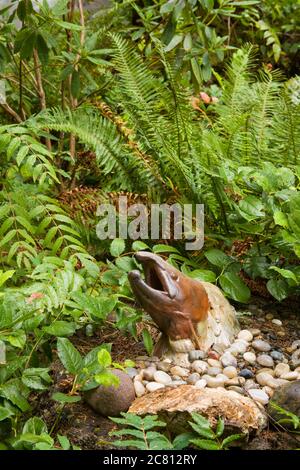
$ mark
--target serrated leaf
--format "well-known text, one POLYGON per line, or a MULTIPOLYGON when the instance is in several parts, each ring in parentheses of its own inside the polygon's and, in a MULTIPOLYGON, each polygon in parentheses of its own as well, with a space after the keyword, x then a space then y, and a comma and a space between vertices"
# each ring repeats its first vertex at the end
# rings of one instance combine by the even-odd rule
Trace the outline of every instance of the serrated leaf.
POLYGON ((112 361, 110 353, 105 349, 101 349, 98 353, 97 356, 98 362, 102 367, 106 368, 111 366, 112 361))

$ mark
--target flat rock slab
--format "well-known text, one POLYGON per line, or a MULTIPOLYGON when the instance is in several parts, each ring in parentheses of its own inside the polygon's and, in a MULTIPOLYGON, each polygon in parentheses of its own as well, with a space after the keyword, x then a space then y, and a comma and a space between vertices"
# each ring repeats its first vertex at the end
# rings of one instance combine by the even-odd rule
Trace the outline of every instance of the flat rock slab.
POLYGON ((219 417, 223 418, 227 428, 236 430, 246 433, 260 432, 267 424, 267 417, 263 409, 258 406, 252 399, 243 396, 233 391, 224 390, 223 388, 209 389, 199 389, 191 385, 183 385, 176 388, 168 388, 162 389, 135 399, 128 411, 142 416, 149 414, 158 415, 165 420, 170 431, 177 432, 183 432, 189 429, 188 420, 191 413, 196 412, 209 419, 212 426, 215 426, 219 417))

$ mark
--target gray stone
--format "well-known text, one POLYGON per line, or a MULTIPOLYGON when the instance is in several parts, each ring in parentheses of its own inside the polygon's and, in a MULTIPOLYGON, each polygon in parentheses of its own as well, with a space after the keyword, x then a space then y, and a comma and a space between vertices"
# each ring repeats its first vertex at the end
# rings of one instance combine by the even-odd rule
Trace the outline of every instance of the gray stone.
POLYGON ((263 352, 267 352, 271 350, 271 347, 269 343, 265 341, 259 339, 252 341, 252 347, 257 350, 263 352))
POLYGON ((271 352, 270 355, 275 361, 282 361, 284 358, 284 354, 278 351, 275 350, 271 352))
POLYGON ((119 416, 121 412, 126 412, 135 398, 135 388, 131 379, 126 373, 117 369, 110 372, 120 379, 120 383, 118 387, 110 386, 109 387, 101 385, 94 389, 88 391, 84 394, 86 402, 98 413, 104 416, 119 416))
POLYGON ((154 374, 156 371, 156 367, 152 365, 152 366, 149 367, 143 370, 143 378, 148 381, 153 381, 154 379, 154 374))
POLYGON ((257 357, 257 363, 262 366, 266 367, 270 367, 271 369, 274 365, 274 362, 272 357, 266 354, 262 354, 257 357))
POLYGON ((299 366, 300 364, 300 349, 298 349, 294 352, 293 353, 291 357, 291 363, 295 368, 299 366))
POLYGON ((208 367, 207 363, 201 360, 197 360, 192 363, 192 369, 200 374, 202 374, 206 372, 208 368, 208 367))
POLYGON ((138 370, 137 369, 132 367, 129 367, 125 369, 126 373, 130 376, 129 377, 133 379, 138 373, 138 370))

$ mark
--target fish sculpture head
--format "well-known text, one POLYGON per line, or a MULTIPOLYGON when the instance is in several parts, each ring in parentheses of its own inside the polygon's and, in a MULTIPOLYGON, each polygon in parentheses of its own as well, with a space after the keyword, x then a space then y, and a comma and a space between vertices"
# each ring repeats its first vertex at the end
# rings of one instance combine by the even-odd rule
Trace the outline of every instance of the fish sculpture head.
POLYGON ((185 275, 175 268, 166 262, 158 255, 148 252, 141 251, 135 254, 136 260, 142 265, 144 273, 144 278, 139 270, 131 271, 128 276, 131 287, 136 298, 140 304, 152 318, 163 334, 165 334, 171 341, 175 341, 193 338, 198 324, 205 321, 207 317, 209 308, 209 300, 205 289, 200 282, 185 275))

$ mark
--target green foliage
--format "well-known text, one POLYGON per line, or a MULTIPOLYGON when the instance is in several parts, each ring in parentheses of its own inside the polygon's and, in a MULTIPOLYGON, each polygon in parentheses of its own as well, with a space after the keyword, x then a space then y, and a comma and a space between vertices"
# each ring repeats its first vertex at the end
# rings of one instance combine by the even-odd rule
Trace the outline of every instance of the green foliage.
POLYGON ((128 447, 143 450, 165 450, 173 448, 172 444, 165 435, 153 430, 159 428, 167 426, 163 421, 159 420, 157 416, 150 415, 143 418, 140 417, 131 413, 120 413, 124 418, 109 418, 114 422, 120 425, 128 426, 124 429, 113 431, 109 435, 121 437, 124 436, 130 436, 130 438, 126 440, 117 440, 113 441, 113 445, 117 447, 128 447))
POLYGON ((222 439, 224 431, 224 422, 220 417, 214 432, 208 420, 202 416, 196 413, 191 414, 193 421, 188 421, 191 427, 191 431, 177 435, 172 442, 162 432, 157 429, 167 426, 164 421, 159 420, 158 416, 148 415, 143 418, 131 413, 121 413, 122 418, 109 418, 114 422, 123 427, 123 429, 111 432, 110 435, 119 437, 130 436, 128 439, 112 441, 112 445, 123 448, 128 447, 143 450, 180 450, 192 444, 200 449, 207 450, 227 450, 230 446, 232 442, 240 440, 246 436, 243 434, 232 434, 222 439))
POLYGON ((272 401, 271 400, 269 406, 270 406, 273 412, 275 412, 275 418, 276 422, 286 428, 291 429, 291 428, 296 432, 298 433, 300 431, 296 431, 300 428, 300 418, 295 414, 279 406, 276 402, 272 401))

